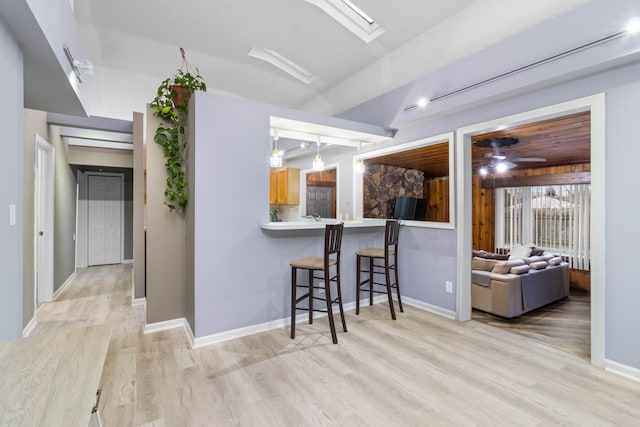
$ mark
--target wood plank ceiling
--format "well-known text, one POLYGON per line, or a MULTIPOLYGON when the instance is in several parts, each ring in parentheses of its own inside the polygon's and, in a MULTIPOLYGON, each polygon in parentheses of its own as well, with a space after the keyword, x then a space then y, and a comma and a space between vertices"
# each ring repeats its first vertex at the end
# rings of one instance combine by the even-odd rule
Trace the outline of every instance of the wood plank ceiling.
MULTIPOLYGON (((586 111, 543 121, 526 124, 475 136, 471 138, 473 142, 487 138, 500 137, 510 137, 519 139, 519 143, 500 149, 506 154, 507 158, 519 158, 542 157, 547 160, 543 162, 518 162, 516 167, 512 169, 523 169, 585 163, 590 163, 590 112, 586 111)), ((434 145, 391 154, 365 160, 365 164, 382 164, 420 170, 424 171, 426 176, 431 177, 448 176, 448 152, 446 143, 434 145)), ((491 160, 485 156, 492 154, 492 148, 479 148, 474 145, 472 149, 472 163, 474 172, 491 160)))

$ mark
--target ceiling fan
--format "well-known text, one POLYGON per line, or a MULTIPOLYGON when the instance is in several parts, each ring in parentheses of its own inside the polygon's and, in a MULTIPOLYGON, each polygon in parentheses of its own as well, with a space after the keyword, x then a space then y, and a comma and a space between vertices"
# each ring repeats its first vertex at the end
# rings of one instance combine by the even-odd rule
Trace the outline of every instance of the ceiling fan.
POLYGON ((496 137, 479 140, 475 142, 476 147, 483 148, 492 148, 492 153, 485 153, 485 157, 490 160, 486 166, 481 167, 480 172, 483 175, 496 172, 505 172, 510 169, 516 167, 517 163, 530 162, 546 162, 547 158, 537 157, 518 157, 508 158, 504 151, 502 151, 503 148, 511 146, 519 142, 518 138, 508 137, 496 137))

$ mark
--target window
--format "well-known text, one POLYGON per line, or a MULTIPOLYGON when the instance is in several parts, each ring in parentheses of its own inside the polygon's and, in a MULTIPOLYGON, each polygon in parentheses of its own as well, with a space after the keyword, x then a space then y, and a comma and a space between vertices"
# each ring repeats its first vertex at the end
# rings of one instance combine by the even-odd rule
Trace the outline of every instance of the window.
POLYGON ((525 244, 530 242, 551 252, 561 254, 569 261, 571 268, 586 270, 590 270, 590 210, 591 188, 589 184, 578 184, 576 185, 560 185, 533 187, 515 187, 498 189, 496 193, 496 244, 500 247, 511 247, 517 243, 525 244))

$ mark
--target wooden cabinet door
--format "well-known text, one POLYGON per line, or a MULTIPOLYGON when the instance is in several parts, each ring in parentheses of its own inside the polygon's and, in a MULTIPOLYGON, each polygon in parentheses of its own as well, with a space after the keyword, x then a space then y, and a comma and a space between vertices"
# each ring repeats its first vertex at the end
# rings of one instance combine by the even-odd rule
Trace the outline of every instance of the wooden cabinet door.
POLYGON ((277 172, 277 189, 276 200, 277 204, 287 204, 288 200, 288 169, 282 169, 277 172))
POLYGON ((270 205, 273 205, 277 204, 278 179, 278 171, 272 170, 270 172, 270 205))
POLYGON ((270 205, 295 205, 299 204, 300 180, 299 182, 300 168, 283 168, 285 169, 274 170, 270 171, 270 205))

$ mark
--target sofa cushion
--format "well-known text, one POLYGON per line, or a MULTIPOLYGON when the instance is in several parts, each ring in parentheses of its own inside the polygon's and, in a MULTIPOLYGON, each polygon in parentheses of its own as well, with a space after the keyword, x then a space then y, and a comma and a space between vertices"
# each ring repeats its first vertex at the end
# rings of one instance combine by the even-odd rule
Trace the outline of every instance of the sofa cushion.
POLYGON ((551 258, 547 261, 549 265, 554 265, 552 266, 558 265, 562 263, 562 259, 560 256, 556 256, 552 258, 551 258))
POLYGON ((523 258, 530 256, 531 252, 531 248, 529 248, 519 244, 515 244, 512 248, 509 255, 509 260, 511 260, 523 258))
POLYGON ((553 255, 549 253, 545 253, 545 254, 537 256, 534 256, 524 257, 523 260, 526 264, 530 264, 533 262, 543 261, 547 261, 547 262, 554 257, 553 255))
POLYGON ((529 264, 530 269, 535 270, 539 270, 544 269, 548 266, 547 261, 536 261, 529 264))
POLYGON ((530 269, 529 265, 518 265, 520 266, 515 266, 510 269, 510 273, 513 274, 523 274, 528 273, 530 269))
POLYGON ((499 261, 495 260, 487 259, 479 257, 474 257, 472 260, 472 270, 491 271, 492 271, 494 265, 499 261))
POLYGON ((490 252, 483 250, 473 250, 473 257, 478 257, 487 259, 504 260, 508 260, 509 255, 507 254, 501 254, 490 252))
POLYGON ((492 270, 490 270, 494 273, 506 274, 510 272, 511 268, 517 266, 524 265, 524 261, 520 258, 506 261, 497 261, 492 270))

